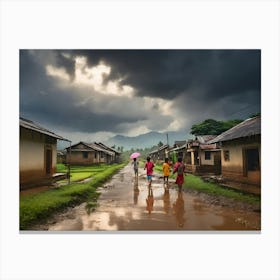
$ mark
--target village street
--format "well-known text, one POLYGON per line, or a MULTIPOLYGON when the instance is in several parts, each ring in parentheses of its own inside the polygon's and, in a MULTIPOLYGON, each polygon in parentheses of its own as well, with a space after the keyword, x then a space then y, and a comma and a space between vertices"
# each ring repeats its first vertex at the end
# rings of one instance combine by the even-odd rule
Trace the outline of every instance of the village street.
POLYGON ((168 189, 164 188, 163 181, 159 174, 155 174, 153 179, 151 193, 148 190, 144 168, 139 168, 139 178, 135 181, 132 165, 128 164, 101 188, 101 194, 98 200, 98 207, 91 213, 87 213, 86 208, 86 202, 62 214, 56 215, 53 220, 46 225, 36 229, 41 229, 53 231, 79 231, 83 230, 92 231, 121 231, 125 230, 134 231, 142 231, 197 230, 260 230, 260 213, 238 209, 224 207, 210 204, 196 195, 188 192, 178 193, 176 186, 171 180, 168 189))

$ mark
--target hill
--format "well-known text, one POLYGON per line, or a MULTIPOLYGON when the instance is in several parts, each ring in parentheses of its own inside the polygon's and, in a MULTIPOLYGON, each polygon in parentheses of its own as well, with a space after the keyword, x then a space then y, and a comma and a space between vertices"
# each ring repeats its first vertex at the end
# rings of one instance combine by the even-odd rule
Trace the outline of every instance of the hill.
MULTIPOLYGON (((167 137, 166 133, 161 133, 153 131, 148 133, 140 135, 133 137, 125 136, 121 135, 117 135, 111 138, 106 141, 104 141, 104 143, 110 146, 116 145, 114 146, 118 147, 124 147, 124 150, 129 150, 132 148, 149 148, 158 144, 160 141, 165 144, 167 143, 167 137)), ((168 139, 169 145, 173 145, 175 140, 176 141, 181 140, 185 140, 193 137, 184 132, 168 132, 168 139)))

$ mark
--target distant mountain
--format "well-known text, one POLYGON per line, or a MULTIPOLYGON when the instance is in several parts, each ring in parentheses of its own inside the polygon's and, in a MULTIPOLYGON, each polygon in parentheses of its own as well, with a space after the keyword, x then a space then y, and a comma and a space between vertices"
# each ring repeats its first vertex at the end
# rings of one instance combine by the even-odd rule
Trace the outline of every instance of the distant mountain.
MULTIPOLYGON (((111 138, 106 141, 104 141, 104 143, 110 146, 116 145, 114 146, 118 147, 124 147, 124 150, 129 150, 132 148, 149 148, 158 144, 160 141, 165 144, 167 143, 167 133, 161 133, 152 131, 148 133, 140 135, 133 137, 125 136, 121 135, 117 135, 111 138)), ((186 140, 193 137, 183 132, 168 132, 168 139, 169 145, 173 145, 175 141, 182 140, 186 140)))

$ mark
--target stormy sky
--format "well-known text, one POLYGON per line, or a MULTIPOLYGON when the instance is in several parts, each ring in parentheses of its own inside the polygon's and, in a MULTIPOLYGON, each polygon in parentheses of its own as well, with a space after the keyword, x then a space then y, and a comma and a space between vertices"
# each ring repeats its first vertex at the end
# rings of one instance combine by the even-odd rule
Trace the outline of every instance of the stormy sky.
POLYGON ((175 131, 189 133, 192 125, 206 119, 213 118, 218 120, 235 119, 246 119, 251 113, 261 112, 261 71, 260 67, 261 55, 260 50, 20 50, 20 116, 34 121, 75 142, 80 140, 102 141, 117 134, 135 136, 152 131, 164 132, 175 131))

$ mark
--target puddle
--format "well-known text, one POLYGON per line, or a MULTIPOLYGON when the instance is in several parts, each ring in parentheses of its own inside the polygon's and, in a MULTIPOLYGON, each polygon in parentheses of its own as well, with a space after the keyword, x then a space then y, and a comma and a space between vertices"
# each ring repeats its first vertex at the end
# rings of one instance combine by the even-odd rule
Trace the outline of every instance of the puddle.
POLYGON ((47 230, 61 230, 66 231, 71 230, 75 231, 84 230, 96 231, 101 230, 118 231, 127 230, 133 231, 138 230, 145 231, 154 230, 166 231, 175 230, 260 230, 260 214, 255 212, 237 211, 231 208, 227 208, 219 206, 210 205, 193 194, 178 191, 173 183, 169 183, 169 187, 163 184, 163 180, 158 176, 153 179, 151 188, 149 190, 144 170, 139 169, 139 175, 138 180, 135 180, 133 171, 130 163, 121 172, 117 174, 106 184, 107 188, 101 189, 101 194, 98 200, 98 208, 93 212, 88 214, 85 208, 85 202, 71 210, 71 215, 64 215, 65 219, 49 226, 47 230))

